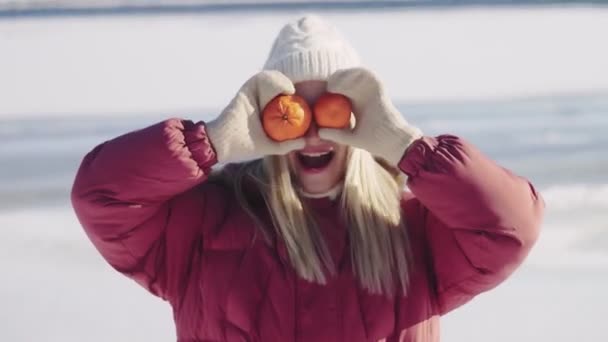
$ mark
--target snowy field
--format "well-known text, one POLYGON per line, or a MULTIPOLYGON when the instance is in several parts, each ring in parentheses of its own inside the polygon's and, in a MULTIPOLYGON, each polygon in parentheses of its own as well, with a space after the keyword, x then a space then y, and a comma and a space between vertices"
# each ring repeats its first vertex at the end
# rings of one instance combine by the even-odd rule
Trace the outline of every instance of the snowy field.
MULTIPOLYGON (((216 109, 225 104, 244 81, 262 66, 274 37, 284 22, 295 15, 234 14, 166 17, 95 17, 4 20, 0 22, 0 92, 2 96, 0 116, 56 115, 92 113, 115 114, 129 112, 192 110, 202 108, 216 109)), ((381 75, 397 101, 418 102, 455 99, 481 99, 608 90, 608 48, 605 41, 608 30, 608 8, 570 9, 547 8, 534 10, 496 10, 410 11, 386 13, 378 11, 361 14, 332 14, 328 16, 354 44, 367 64, 381 75)))
MULTIPOLYGON (((213 118, 246 79, 261 67, 273 38, 284 22, 296 15, 244 14, 100 17, 0 20, 0 265, 3 275, 0 284, 0 341, 171 341, 175 339, 170 308, 112 270, 96 253, 75 220, 67 198, 73 175, 84 153, 103 140, 173 115, 199 120, 213 118)), ((608 332, 602 328, 608 313, 608 64, 608 8, 513 8, 331 13, 326 14, 349 37, 369 67, 379 72, 403 114, 430 135, 448 132, 463 135, 502 164, 534 180, 547 200, 548 214, 539 243, 523 267, 503 285, 442 319, 443 341, 491 342, 524 341, 608 341, 608 332)))

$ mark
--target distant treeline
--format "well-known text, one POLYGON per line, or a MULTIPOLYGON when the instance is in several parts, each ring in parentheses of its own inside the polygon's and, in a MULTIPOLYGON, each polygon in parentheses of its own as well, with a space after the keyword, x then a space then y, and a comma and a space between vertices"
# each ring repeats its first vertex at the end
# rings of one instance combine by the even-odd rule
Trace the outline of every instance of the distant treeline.
POLYGON ((0 18, 63 16, 116 15, 143 14, 167 14, 210 13, 244 11, 270 12, 275 11, 306 10, 328 10, 357 11, 379 9, 429 7, 444 8, 474 6, 499 6, 578 5, 608 5, 608 0, 588 0, 584 1, 574 0, 378 0, 374 1, 340 0, 331 0, 327 1, 317 0, 285 0, 281 1, 259 0, 97 0, 88 1, 68 0, 0 0, 0 18))

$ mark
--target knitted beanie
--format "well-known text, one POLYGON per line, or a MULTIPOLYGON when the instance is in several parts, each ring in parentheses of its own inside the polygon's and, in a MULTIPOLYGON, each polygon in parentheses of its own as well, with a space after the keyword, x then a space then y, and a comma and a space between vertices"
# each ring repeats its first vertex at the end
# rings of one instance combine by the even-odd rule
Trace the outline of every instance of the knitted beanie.
POLYGON ((360 66, 360 58, 353 48, 338 31, 336 28, 319 17, 311 14, 289 23, 282 28, 274 42, 264 68, 266 70, 276 70, 280 71, 290 78, 293 83, 310 80, 325 80, 337 70, 353 67, 360 66))

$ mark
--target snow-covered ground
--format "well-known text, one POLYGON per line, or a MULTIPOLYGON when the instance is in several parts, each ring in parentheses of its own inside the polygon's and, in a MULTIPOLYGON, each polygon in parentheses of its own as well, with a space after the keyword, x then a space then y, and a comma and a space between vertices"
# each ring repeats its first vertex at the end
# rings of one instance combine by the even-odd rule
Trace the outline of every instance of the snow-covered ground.
MULTIPOLYGON (((100 17, 0 20, 0 271, 0 341, 174 341, 172 318, 169 307, 114 271, 102 261, 84 235, 70 209, 67 196, 76 167, 84 153, 103 140, 174 114, 198 120, 212 118, 243 82, 262 65, 273 38, 284 22, 296 15, 238 14, 185 16, 100 17)), ((368 65, 380 74, 405 116, 429 134, 452 132, 466 137, 502 164, 532 179, 541 189, 549 207, 541 239, 524 266, 504 284, 443 319, 443 341, 608 341, 608 331, 602 329, 608 310, 608 154, 608 46, 603 42, 608 31, 608 9, 572 7, 568 8, 513 8, 331 13, 326 14, 351 39, 368 65)))
MULTIPOLYGON (((226 15, 139 17, 91 17, 6 20, 0 21, 0 117, 19 117, 37 115, 163 111, 180 109, 217 108, 225 104, 241 84, 262 66, 274 37, 284 22, 297 15, 277 14, 267 15, 242 13, 226 15)), ((608 90, 608 45, 604 43, 608 29, 608 8, 588 8, 498 9, 464 9, 449 11, 430 10, 354 13, 330 13, 326 16, 339 27, 359 51, 367 65, 380 74, 396 99, 407 102, 472 98, 479 99, 547 94, 608 90)))

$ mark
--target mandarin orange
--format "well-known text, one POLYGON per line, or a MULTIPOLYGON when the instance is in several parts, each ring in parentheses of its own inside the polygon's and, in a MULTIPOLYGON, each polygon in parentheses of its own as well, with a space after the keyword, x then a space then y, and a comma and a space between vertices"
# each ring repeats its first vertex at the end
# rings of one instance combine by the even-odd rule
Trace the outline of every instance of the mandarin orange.
POLYGON ((279 95, 266 105, 262 114, 262 119, 263 127, 267 135, 272 139, 280 142, 301 137, 306 133, 310 126, 312 119, 312 113, 310 108, 306 102, 302 97, 295 95, 279 95))
POLYGON ((352 110, 352 106, 350 101, 346 96, 339 94, 327 92, 321 95, 315 104, 313 110, 315 121, 319 127, 332 128, 344 128, 349 126, 352 110))

